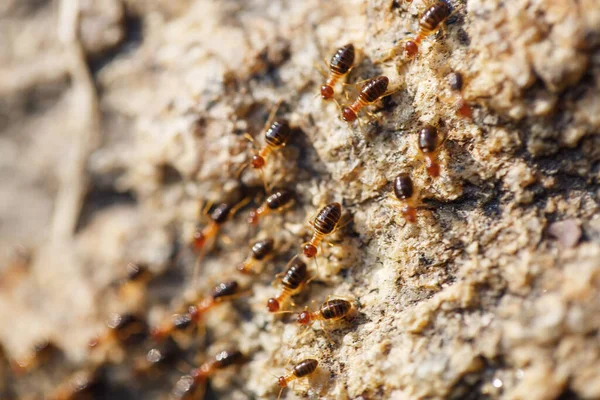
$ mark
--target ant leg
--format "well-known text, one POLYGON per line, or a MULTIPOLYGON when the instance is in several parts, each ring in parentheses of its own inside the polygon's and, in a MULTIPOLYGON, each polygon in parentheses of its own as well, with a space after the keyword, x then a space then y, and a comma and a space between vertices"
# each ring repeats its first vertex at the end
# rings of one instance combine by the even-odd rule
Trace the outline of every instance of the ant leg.
POLYGON ((271 194, 271 190, 267 182, 263 167, 262 169, 261 167, 259 170, 265 191, 265 192, 269 197, 271 194))

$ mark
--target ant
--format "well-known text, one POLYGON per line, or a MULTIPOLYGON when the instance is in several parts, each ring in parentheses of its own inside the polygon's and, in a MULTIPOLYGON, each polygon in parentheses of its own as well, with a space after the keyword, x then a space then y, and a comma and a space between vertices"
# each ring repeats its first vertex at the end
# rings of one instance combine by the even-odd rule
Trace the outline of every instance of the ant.
POLYGON ((237 267, 238 271, 247 274, 254 272, 253 268, 256 263, 263 261, 271 257, 274 249, 274 239, 268 238, 263 240, 256 242, 252 245, 250 254, 244 262, 240 263, 237 267))
POLYGON ((333 56, 329 64, 329 72, 327 80, 325 84, 321 86, 320 92, 323 100, 329 100, 333 98, 334 92, 334 87, 338 81, 345 78, 351 70, 353 66, 355 58, 355 50, 354 45, 350 43, 338 49, 333 56))
POLYGON ((288 267, 286 271, 276 276, 276 281, 280 281, 282 286, 277 296, 268 300, 267 305, 268 311, 272 313, 279 311, 284 303, 292 296, 302 291, 303 287, 308 283, 307 265, 297 255, 288 263, 288 267))
POLYGON ((407 57, 412 58, 418 53, 420 43, 427 37, 437 32, 445 21, 452 15, 452 8, 447 1, 437 1, 426 9, 419 20, 419 30, 416 36, 411 40, 405 41, 404 51, 407 57))
POLYGON ((387 90, 389 83, 389 78, 385 76, 380 76, 367 80, 360 90, 357 98, 351 105, 342 107, 342 117, 344 121, 351 123, 356 120, 361 109, 375 102, 385 96, 390 94, 387 90))
POLYGON ((251 211, 248 218, 248 223, 253 225, 257 225, 261 217, 267 215, 271 212, 277 211, 281 212, 291 206, 294 199, 294 195, 291 191, 285 190, 278 190, 266 198, 263 204, 256 209, 251 211))
POLYGON ((455 106, 457 107, 456 114, 461 117, 466 118, 472 118, 472 110, 469 104, 467 104, 462 94, 464 83, 462 74, 458 72, 451 72, 448 76, 448 82, 451 89, 455 93, 456 97, 455 106))
POLYGON ((244 199, 241 202, 234 206, 227 203, 222 203, 215 207, 209 215, 210 221, 205 227, 196 229, 192 241, 192 246, 199 254, 196 260, 193 273, 193 278, 194 286, 197 279, 201 262, 204 256, 207 242, 216 237, 221 227, 236 214, 238 210, 246 205, 251 199, 244 199))
POLYGON ((280 399, 284 388, 286 388, 290 382, 302 378, 307 377, 313 374, 317 368, 319 363, 317 359, 305 359, 294 366, 291 372, 278 378, 278 386, 281 388, 278 396, 278 400, 280 399))
POLYGON ((442 146, 445 141, 445 138, 439 143, 437 129, 433 126, 427 125, 420 130, 418 140, 418 146, 421 153, 425 159, 427 174, 436 179, 440 174, 440 166, 437 159, 442 146))
POLYGON ((204 387, 203 385, 209 377, 213 375, 216 371, 221 370, 234 365, 238 365, 244 362, 246 358, 239 350, 224 350, 216 355, 214 359, 203 364, 199 367, 192 370, 189 375, 185 375, 179 379, 172 393, 172 399, 189 399, 202 398, 199 395, 199 388, 204 387))
POLYGON ((417 197, 414 189, 413 182, 409 175, 405 173, 401 173, 395 178, 393 186, 393 191, 396 198, 402 202, 401 212, 408 223, 416 223, 416 213, 417 209, 415 203, 415 197, 417 197))
MULTIPOLYGON (((419 19, 419 30, 413 39, 405 40, 404 43, 404 53, 406 57, 410 59, 415 57, 419 50, 420 43, 427 37, 435 33, 442 27, 444 22, 451 16, 453 12, 448 0, 441 0, 433 3, 425 10, 419 19)), ((396 55, 396 49, 400 46, 396 46, 390 50, 388 56, 384 58, 381 62, 386 61, 396 55)))
POLYGON ((252 143, 255 148, 256 152, 252 157, 250 161, 241 166, 237 173, 238 177, 250 165, 255 169, 260 170, 266 192, 269 193, 269 188, 265 179, 263 169, 267 163, 267 158, 272 152, 285 146, 292 135, 292 129, 286 121, 278 121, 272 122, 281 102, 280 100, 272 111, 263 129, 265 132, 265 145, 261 147, 258 146, 254 138, 247 133, 243 134, 245 138, 252 143))
POLYGON ((109 330, 102 335, 91 340, 87 345, 92 349, 97 349, 101 345, 105 345, 109 343, 117 343, 125 345, 130 345, 139 343, 146 338, 148 332, 148 328, 145 321, 133 314, 121 314, 113 313, 110 317, 107 323, 109 330))
POLYGON ((314 312, 307 310, 304 311, 299 314, 297 320, 299 324, 307 327, 311 325, 316 321, 334 321, 339 320, 351 314, 355 307, 350 301, 339 298, 329 300, 329 297, 320 307, 318 311, 314 312))
POLYGON ((184 330, 193 324, 199 321, 203 314, 215 306, 231 299, 235 298, 241 294, 239 285, 237 281, 227 281, 217 285, 213 290, 210 296, 190 306, 185 314, 173 314, 172 320, 160 327, 153 328, 150 333, 153 340, 158 341, 162 340, 170 335, 174 332, 184 330))
POLYGON ((335 202, 328 204, 320 210, 314 220, 308 223, 314 228, 314 232, 309 242, 303 245, 303 254, 308 258, 312 258, 316 257, 318 250, 317 246, 321 243, 325 236, 332 234, 339 229, 338 224, 340 220, 342 212, 342 208, 340 203, 335 202))

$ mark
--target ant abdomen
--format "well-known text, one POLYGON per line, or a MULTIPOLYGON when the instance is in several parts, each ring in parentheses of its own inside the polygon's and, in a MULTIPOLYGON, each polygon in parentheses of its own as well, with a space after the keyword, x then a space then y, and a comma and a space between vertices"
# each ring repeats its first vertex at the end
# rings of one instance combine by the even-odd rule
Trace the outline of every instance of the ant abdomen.
POLYGON ((402 213, 404 217, 409 223, 416 223, 416 209, 414 205, 415 190, 414 189, 413 182, 409 175, 405 173, 401 173, 394 179, 393 190, 396 197, 402 204, 402 213))
POLYGON ((275 121, 267 131, 265 134, 265 142, 273 148, 279 148, 285 146, 291 135, 292 131, 290 127, 287 122, 283 121, 275 121))

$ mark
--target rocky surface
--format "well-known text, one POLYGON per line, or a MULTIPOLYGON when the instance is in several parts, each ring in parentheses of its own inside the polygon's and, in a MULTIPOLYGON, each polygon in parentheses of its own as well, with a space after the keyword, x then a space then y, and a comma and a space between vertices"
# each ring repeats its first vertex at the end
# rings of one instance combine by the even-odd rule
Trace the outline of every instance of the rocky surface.
POLYGON ((305 357, 320 359, 318 372, 282 395, 315 398, 595 399, 600 397, 600 226, 598 209, 600 144, 600 10, 593 0, 451 1, 455 10, 442 32, 425 40, 415 61, 401 55, 380 63, 390 49, 417 31, 422 1, 214 1, 202 0, 8 1, 0 9, 0 120, 0 339, 5 361, 0 368, 0 397, 38 398, 49 395, 72 372, 109 358, 107 391, 114 398, 164 398, 188 366, 181 362, 154 379, 128 379, 131 360, 142 355, 143 348, 89 354, 87 344, 112 313, 137 312, 155 326, 196 292, 205 293, 217 282, 238 278, 252 294, 211 311, 199 333, 179 340, 188 362, 201 362, 225 347, 236 346, 249 356, 248 364, 215 375, 208 395, 233 399, 277 397, 276 377, 305 357), (295 303, 313 308, 329 295, 355 298, 358 311, 352 320, 303 332, 289 315, 268 316, 264 304, 277 291, 269 283, 309 236, 308 219, 329 200, 342 203, 347 224, 310 268, 316 278, 295 303), (264 123, 279 100, 278 118, 287 118, 295 129, 290 144, 270 160, 264 174, 271 185, 296 191, 295 207, 282 214, 265 217, 255 231, 246 222, 251 203, 226 225, 214 248, 203 261, 197 289, 192 284, 193 253, 187 248, 203 206, 212 202, 260 201, 262 178, 249 169, 238 178, 238 170, 254 151, 243 135, 247 131, 261 144, 264 123), (361 115, 361 124, 349 125, 340 119, 338 107, 315 96, 324 79, 319 70, 336 49, 352 41, 361 55, 348 80, 355 83, 382 73, 390 78, 393 93, 361 115), (446 139, 440 157, 442 172, 438 180, 427 176, 415 137, 424 124, 434 124, 446 139), (401 172, 410 172, 423 200, 416 225, 405 223, 397 200, 390 196, 391 182, 401 172), (276 238, 278 254, 256 278, 240 277, 234 267, 247 256, 250 241, 266 237, 276 238), (50 339, 62 354, 17 377, 5 360, 26 360, 34 344, 50 339), (125 275, 127 262, 145 263, 156 276, 144 290, 123 294, 111 284, 125 275), (465 77, 461 95, 450 89, 447 76, 456 70, 465 77), (456 115, 459 95, 473 108, 473 119, 456 115))

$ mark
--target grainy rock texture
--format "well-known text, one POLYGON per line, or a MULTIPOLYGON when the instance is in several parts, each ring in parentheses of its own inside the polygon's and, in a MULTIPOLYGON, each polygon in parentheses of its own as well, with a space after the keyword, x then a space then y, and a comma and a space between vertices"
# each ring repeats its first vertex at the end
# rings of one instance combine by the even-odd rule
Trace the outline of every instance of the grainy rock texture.
MULTIPOLYGON (((423 41, 415 61, 400 54, 382 63, 389 51, 418 30, 418 17, 425 7, 421 1, 154 0, 64 1, 5 0, 0 6, 0 374, 0 398, 46 398, 75 371, 101 366, 103 396, 113 398, 165 398, 181 374, 223 349, 236 346, 249 356, 246 364, 214 375, 207 395, 231 399, 277 397, 276 378, 304 358, 318 358, 320 365, 313 377, 283 392, 283 398, 374 399, 596 399, 600 396, 600 216, 598 212, 600 144, 600 8, 595 0, 451 0, 454 11, 443 31, 423 41), (206 294, 216 282, 236 278, 249 290, 240 298, 211 310, 198 332, 178 338, 180 361, 156 375, 130 375, 151 344, 89 352, 87 342, 102 332, 111 313, 134 312, 157 326, 197 293, 206 294), (343 204, 345 225, 309 268, 315 279, 296 301, 295 309, 314 308, 330 295, 354 299, 358 310, 352 320, 302 330, 288 314, 268 315, 264 304, 278 290, 269 284, 312 233, 306 221, 329 200, 343 204), (316 96, 324 78, 319 71, 337 48, 351 41, 361 51, 349 78, 351 84, 379 74, 390 77, 392 93, 361 115, 361 124, 349 125, 340 119, 339 107, 316 96), (284 213, 265 216, 256 230, 247 225, 248 211, 261 201, 262 178, 251 169, 238 172, 254 151, 243 135, 247 131, 262 145, 265 120, 280 100, 277 118, 286 118, 295 129, 290 144, 269 158, 264 174, 270 185, 295 190, 296 204, 284 213), (188 245, 198 222, 209 222, 198 211, 211 202, 238 202, 245 198, 252 201, 227 223, 202 264, 197 288, 191 279, 195 257, 188 245), (435 125, 446 140, 440 153, 441 177, 429 178, 417 146, 417 132, 426 124, 435 125), (410 173, 422 200, 416 224, 408 224, 401 215, 399 202, 390 195, 392 180, 401 172, 410 173), (257 277, 241 277, 234 267, 247 256, 250 242, 267 236, 276 239, 277 254, 257 277), (144 290, 119 291, 112 283, 125 276, 127 262, 145 263, 155 276, 144 290), (14 362, 27 360, 34 345, 47 339, 59 349, 23 374, 14 362), (448 74, 460 71, 466 81, 461 95, 450 89, 448 74), (472 119, 455 113, 461 96, 473 109, 472 119)), ((357 95, 353 84, 343 87, 350 97, 357 95)))

